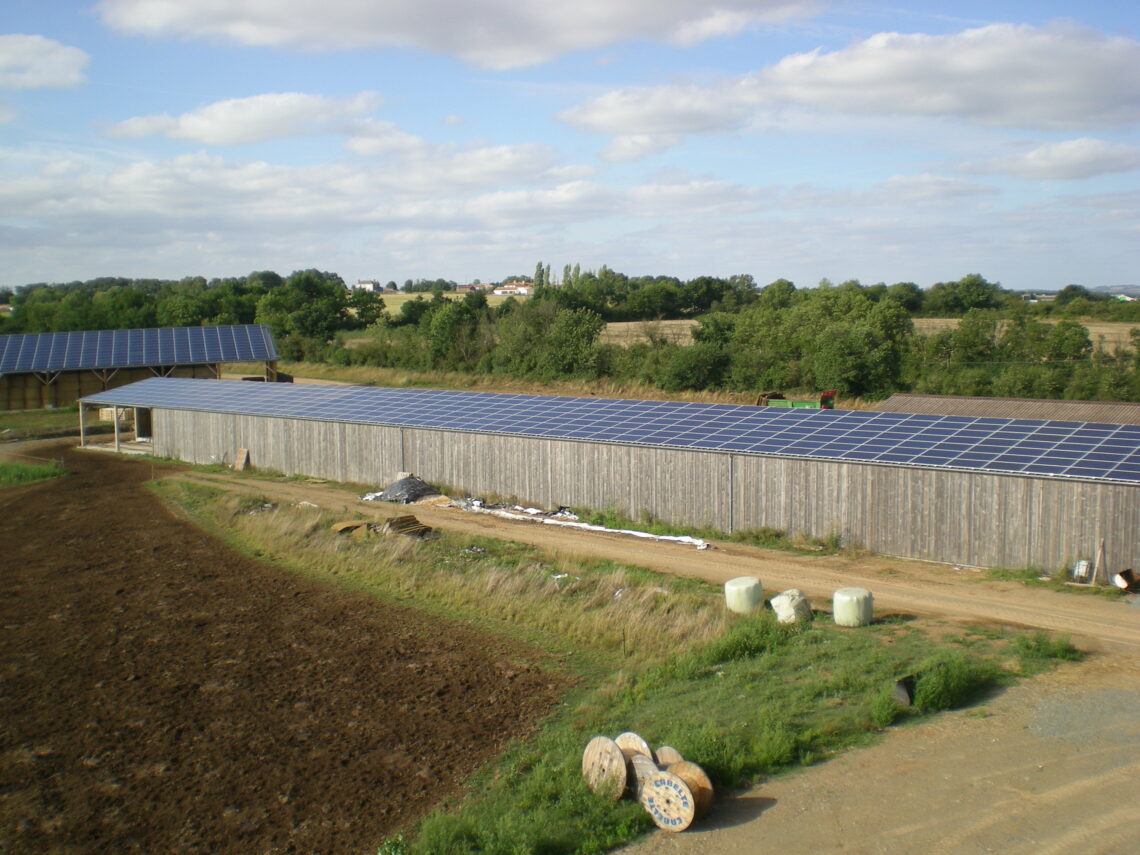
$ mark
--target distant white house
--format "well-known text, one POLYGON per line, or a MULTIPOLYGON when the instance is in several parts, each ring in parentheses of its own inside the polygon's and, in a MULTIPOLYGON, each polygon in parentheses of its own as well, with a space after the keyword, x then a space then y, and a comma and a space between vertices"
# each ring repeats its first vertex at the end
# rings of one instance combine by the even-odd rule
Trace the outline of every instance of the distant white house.
POLYGON ((524 282, 505 282, 493 289, 492 294, 499 296, 526 296, 530 294, 531 287, 530 283, 524 282))
POLYGON ((349 286, 350 290, 357 290, 383 294, 398 293, 397 289, 386 287, 376 280, 358 280, 355 284, 349 286))

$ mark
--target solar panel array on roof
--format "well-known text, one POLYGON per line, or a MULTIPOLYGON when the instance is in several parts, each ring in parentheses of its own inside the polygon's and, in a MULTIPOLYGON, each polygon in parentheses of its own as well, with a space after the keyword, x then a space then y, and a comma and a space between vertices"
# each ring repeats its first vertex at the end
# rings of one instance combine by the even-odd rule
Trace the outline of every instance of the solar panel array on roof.
POLYGON ((356 387, 247 383, 171 378, 152 378, 85 398, 86 402, 451 430, 832 460, 1020 474, 1140 482, 1140 426, 830 410, 773 409, 753 406, 356 387))
POLYGON ((279 358, 271 333, 265 325, 232 325, 228 326, 167 328, 0 335, 0 374, 133 367, 137 366, 207 364, 275 360, 279 358))

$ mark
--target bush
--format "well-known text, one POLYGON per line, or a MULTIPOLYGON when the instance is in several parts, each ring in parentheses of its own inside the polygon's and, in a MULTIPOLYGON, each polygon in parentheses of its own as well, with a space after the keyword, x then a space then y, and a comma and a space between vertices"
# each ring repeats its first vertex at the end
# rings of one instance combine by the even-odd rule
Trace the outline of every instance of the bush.
POLYGON ((1041 670, 1050 662, 1056 660, 1074 661, 1081 659, 1083 654, 1072 645, 1068 635, 1063 635, 1055 638, 1046 632, 1038 630, 1031 634, 1018 636, 1014 641, 1014 647, 1018 657, 1020 668, 1023 673, 1033 673, 1041 670))
POLYGON ((976 699, 997 681, 999 670, 996 665, 985 660, 974 659, 960 651, 951 651, 936 655, 921 665, 916 676, 914 706, 924 713, 961 707, 976 699))
POLYGON ((892 687, 886 687, 871 703, 871 717, 874 724, 881 728, 888 727, 900 718, 905 711, 905 707, 895 698, 892 687))

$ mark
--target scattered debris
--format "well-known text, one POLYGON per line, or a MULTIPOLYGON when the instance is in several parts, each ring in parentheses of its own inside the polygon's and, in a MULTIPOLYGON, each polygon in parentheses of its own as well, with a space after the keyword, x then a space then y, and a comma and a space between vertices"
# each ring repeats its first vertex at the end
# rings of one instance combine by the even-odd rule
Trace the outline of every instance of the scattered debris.
POLYGON ((1140 579, 1138 579, 1132 569, 1128 568, 1113 576, 1113 581, 1114 585, 1123 590, 1130 593, 1140 593, 1140 579))
POLYGON ((239 472, 244 471, 250 467, 251 462, 249 449, 239 448, 236 453, 232 469, 239 472))
POLYGON ((440 496, 440 491, 418 477, 409 474, 396 480, 383 491, 368 493, 360 498, 364 501, 378 501, 401 502, 405 504, 411 503, 429 496, 440 496))
POLYGON ((406 515, 389 519, 384 523, 382 531, 386 534, 399 534, 421 540, 440 536, 432 528, 422 523, 412 515, 406 515))
POLYGON ((301 507, 319 509, 319 505, 312 502, 305 500, 296 503, 294 507, 301 507))
POLYGON ((373 531, 375 524, 362 520, 349 521, 336 523, 330 528, 334 533, 341 534, 346 534, 355 538, 361 538, 369 536, 373 531))
POLYGON ((482 554, 486 553, 486 549, 484 547, 476 546, 471 546, 467 548, 466 547, 465 552, 473 554, 482 554))
POLYGON ((1075 562, 1070 574, 1071 581, 1083 583, 1090 581, 1090 572, 1091 566, 1089 561, 1081 559, 1075 562))
POLYGON ((447 502, 447 506, 478 513, 488 513, 508 519, 538 522, 543 524, 567 526, 584 530, 625 535, 666 542, 674 542, 693 546, 701 550, 714 548, 702 539, 684 535, 659 535, 635 530, 615 529, 581 522, 577 516, 566 507, 560 507, 557 511, 550 513, 537 509, 502 503, 490 504, 479 498, 466 497, 461 499, 453 499, 447 502))

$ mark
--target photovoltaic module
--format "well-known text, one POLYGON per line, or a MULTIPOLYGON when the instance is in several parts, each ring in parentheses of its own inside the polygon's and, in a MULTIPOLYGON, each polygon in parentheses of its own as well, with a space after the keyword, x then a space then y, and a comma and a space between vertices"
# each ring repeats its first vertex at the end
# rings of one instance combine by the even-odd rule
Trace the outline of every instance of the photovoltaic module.
POLYGON ((275 360, 279 358, 271 333, 265 325, 232 325, 205 327, 181 327, 2 335, 0 339, 0 374, 134 367, 153 365, 183 365, 275 360))
POLYGON ((152 378, 84 398, 92 404, 174 409, 625 444, 866 463, 1140 483, 1140 426, 858 411, 768 408, 740 405, 522 395, 431 390, 238 382, 175 378, 152 378))

